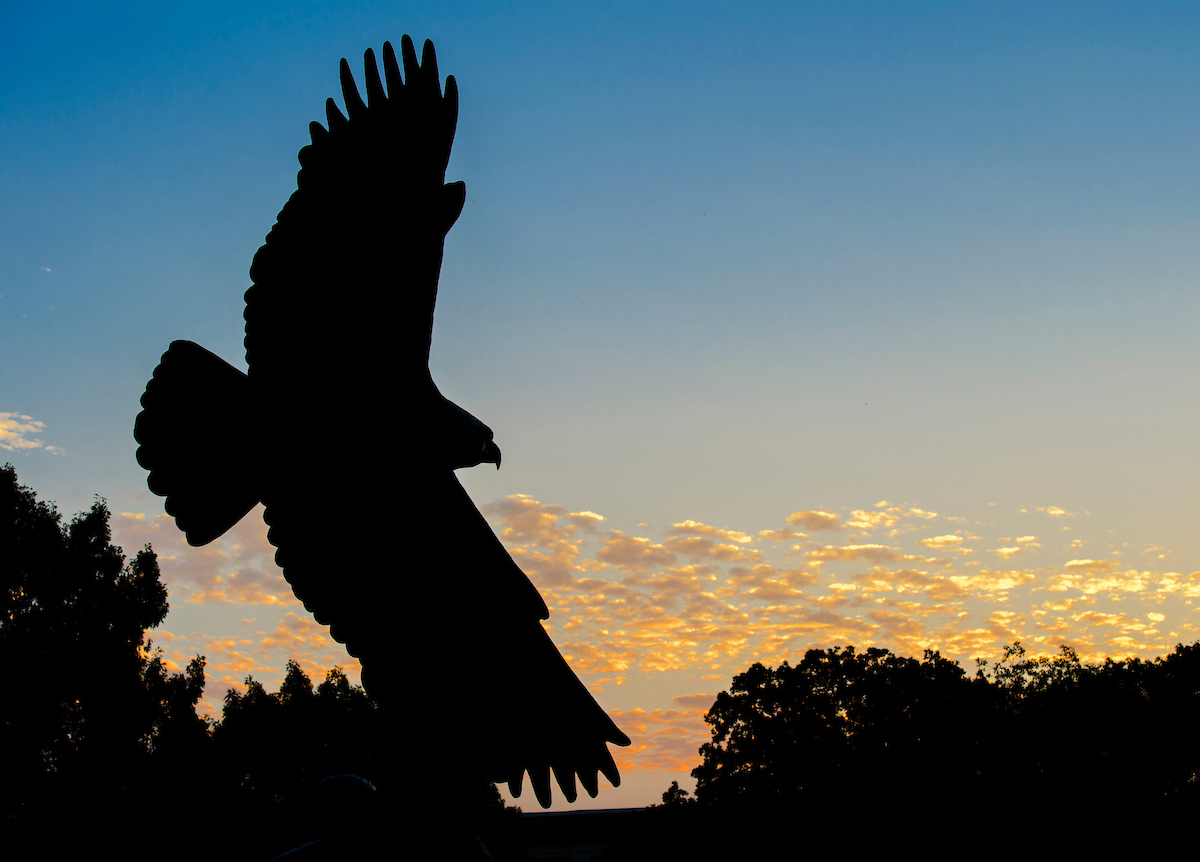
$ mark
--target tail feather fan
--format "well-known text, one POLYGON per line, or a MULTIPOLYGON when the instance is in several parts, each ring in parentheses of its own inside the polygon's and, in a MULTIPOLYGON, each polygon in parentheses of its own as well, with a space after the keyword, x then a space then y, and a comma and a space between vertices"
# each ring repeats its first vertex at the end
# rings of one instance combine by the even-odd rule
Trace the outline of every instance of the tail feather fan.
POLYGON ((150 471, 148 486, 153 493, 166 497, 165 508, 193 546, 205 545, 222 535, 248 513, 260 499, 254 478, 256 473, 250 452, 256 432, 250 385, 247 375, 197 344, 187 341, 173 341, 146 387, 134 431, 139 465, 150 471))

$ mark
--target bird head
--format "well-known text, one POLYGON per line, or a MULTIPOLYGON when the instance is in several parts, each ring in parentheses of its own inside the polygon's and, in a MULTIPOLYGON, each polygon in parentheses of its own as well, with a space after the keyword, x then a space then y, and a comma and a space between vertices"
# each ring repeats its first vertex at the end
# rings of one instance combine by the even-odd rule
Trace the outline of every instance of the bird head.
POLYGON ((456 469, 475 466, 482 463, 494 463, 499 470, 502 452, 494 441, 492 429, 467 411, 437 393, 441 403, 439 414, 440 420, 435 431, 449 469, 456 469))

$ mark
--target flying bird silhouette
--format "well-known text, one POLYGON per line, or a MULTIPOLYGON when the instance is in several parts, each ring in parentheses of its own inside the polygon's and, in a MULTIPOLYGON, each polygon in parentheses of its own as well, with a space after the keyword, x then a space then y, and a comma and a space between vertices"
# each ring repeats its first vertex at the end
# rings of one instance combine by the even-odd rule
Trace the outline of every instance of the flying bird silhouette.
POLYGON ((425 43, 420 63, 408 35, 402 39, 403 80, 391 43, 384 43, 382 80, 372 50, 365 51, 365 103, 343 58, 339 72, 348 118, 328 99, 327 128, 311 123, 312 144, 300 150, 297 186, 253 260, 244 316, 247 374, 190 341, 172 342, 146 388, 134 432, 149 485, 193 546, 211 543, 262 501, 276 560, 299 600, 362 665, 362 682, 373 697, 405 720, 394 762, 403 774, 423 773, 429 789, 448 792, 475 776, 505 782, 519 796, 525 771, 543 808, 550 803, 550 770, 568 801, 576 799, 575 775, 594 798, 600 772, 615 786, 621 780, 606 743, 630 744, 565 662, 539 622, 549 616, 545 602, 502 545, 454 476, 454 469, 502 461, 489 427, 438 392, 428 364, 444 238, 465 205, 465 185, 444 182, 459 109, 454 77, 441 86, 432 42, 425 43))

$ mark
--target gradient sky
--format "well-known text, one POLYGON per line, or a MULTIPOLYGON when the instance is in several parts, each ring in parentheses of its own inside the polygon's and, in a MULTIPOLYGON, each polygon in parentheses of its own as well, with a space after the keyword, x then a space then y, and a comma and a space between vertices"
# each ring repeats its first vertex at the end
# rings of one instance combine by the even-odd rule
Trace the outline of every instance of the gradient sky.
MULTIPOLYGON (((578 806, 647 805, 695 765, 710 698, 753 661, 795 660, 809 646, 878 645, 909 655, 934 647, 969 667, 1018 639, 1037 654, 1071 643, 1085 656, 1157 655, 1200 636, 1191 602, 1200 594, 1197 296, 1200 214, 1200 12, 1193 5, 1019 4, 400 4, 124 4, 120 10, 50 2, 0 11, 0 460, 68 515, 104 496, 127 552, 150 540, 161 555, 174 609, 155 638, 180 665, 198 651, 209 657, 208 711, 248 673, 273 685, 292 656, 316 676, 351 661, 295 601, 273 565, 258 512, 205 550, 184 547, 134 459, 133 423, 144 384, 171 339, 194 339, 239 367, 248 263, 295 185, 296 153, 337 85, 337 61, 345 55, 361 81, 361 52, 404 34, 435 40, 442 73, 455 75, 462 95, 458 132, 447 178, 467 182, 468 204, 446 243, 431 362, 440 390, 495 428, 504 468, 459 471, 464 485, 549 601, 551 635, 635 744, 618 755, 626 783, 578 806)), ((353 403, 313 405, 312 459, 324 463, 390 443, 358 436, 353 403)), ((237 420, 213 405, 212 434, 237 433, 237 420)))

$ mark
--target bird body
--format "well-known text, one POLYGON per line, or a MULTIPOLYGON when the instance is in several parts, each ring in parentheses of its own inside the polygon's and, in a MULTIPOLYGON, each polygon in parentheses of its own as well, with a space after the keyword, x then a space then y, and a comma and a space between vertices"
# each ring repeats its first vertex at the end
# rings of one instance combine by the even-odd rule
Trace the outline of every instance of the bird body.
POLYGON ((620 780, 606 743, 629 743, 566 664, 538 621, 549 617, 542 597, 497 539, 454 475, 454 469, 501 461, 490 427, 440 394, 427 366, 444 239, 466 201, 464 184, 443 182, 457 118, 457 87, 451 76, 442 94, 432 43, 426 42, 420 64, 408 36, 402 42, 404 81, 390 43, 383 46, 387 94, 371 51, 365 54, 367 102, 363 103, 344 59, 340 72, 348 119, 328 100, 328 129, 311 123, 312 144, 301 149, 297 187, 253 261, 245 304, 247 374, 192 342, 173 342, 148 384, 135 427, 139 463, 151 472, 147 482, 194 546, 213 541, 261 501, 277 561, 298 598, 362 664, 364 687, 386 707, 415 720, 399 768, 463 770, 508 784, 516 796, 526 771, 542 806, 548 805, 550 768, 568 800, 575 799, 575 774, 594 797, 599 770, 615 785, 620 780), (316 430, 331 418, 341 431, 335 446, 316 430))

